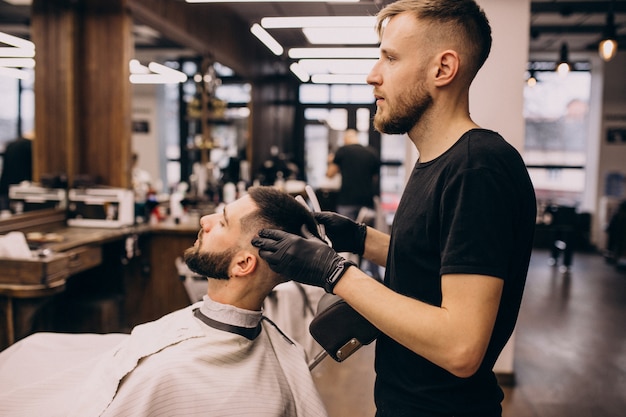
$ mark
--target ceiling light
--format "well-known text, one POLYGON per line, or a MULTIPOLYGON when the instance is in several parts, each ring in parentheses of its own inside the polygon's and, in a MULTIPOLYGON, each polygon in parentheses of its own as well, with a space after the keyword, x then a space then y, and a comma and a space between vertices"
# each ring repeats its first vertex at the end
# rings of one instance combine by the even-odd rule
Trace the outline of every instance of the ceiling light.
POLYGON ((373 47, 371 48, 293 48, 288 51, 289 57, 294 59, 313 58, 378 58, 380 53, 378 47, 373 47))
POLYGON ((35 53, 35 46, 33 42, 23 39, 0 31, 0 42, 11 46, 9 47, 0 47, 0 57, 23 57, 30 58, 34 57, 35 53))
POLYGON ((129 62, 129 67, 131 74, 150 74, 150 72, 149 68, 143 65, 136 59, 131 59, 129 62))
POLYGON ((12 47, 0 47, 0 57, 17 57, 30 58, 34 57, 35 53, 35 49, 31 49, 12 47))
POLYGON ((329 28, 332 27, 365 27, 373 29, 375 26, 376 16, 300 16, 298 17, 265 17, 261 19, 261 26, 267 29, 290 28, 321 27, 329 28))
POLYGON ((617 41, 613 39, 605 39, 600 42, 599 47, 599 53, 602 59, 607 62, 613 59, 617 53, 618 47, 617 41))
POLYGON ((187 75, 179 71, 155 62, 150 62, 147 67, 143 65, 136 59, 129 60, 130 76, 130 82, 133 84, 171 84, 184 83, 187 79, 187 75))
POLYGON ((365 75, 369 73, 376 62, 376 60, 370 59, 302 59, 298 61, 299 66, 305 70, 310 74, 320 73, 343 74, 361 74, 365 75))
POLYGON ((560 50, 560 58, 556 68, 557 72, 560 76, 564 76, 568 74, 571 68, 570 68, 568 48, 567 43, 563 43, 560 50))
POLYGON ((377 60, 353 59, 304 59, 294 63, 290 67, 291 71, 303 82, 308 82, 311 77, 316 83, 333 84, 339 83, 344 84, 364 84, 367 75, 377 60), (330 77, 320 79, 317 75, 330 75, 330 77))
POLYGON ((361 27, 327 28, 321 27, 305 27, 302 30, 308 41, 312 44, 355 44, 365 45, 367 44, 376 45, 380 42, 378 36, 372 27, 363 28, 361 27))
POLYGON ((614 14, 612 10, 607 14, 606 25, 603 32, 602 39, 599 44, 599 53, 601 58, 605 61, 609 61, 614 58, 617 52, 618 48, 615 23, 614 20, 614 14))
POLYGON ((290 70, 303 82, 308 82, 310 78, 310 77, 307 71, 302 68, 298 63, 292 63, 290 66, 290 70))
POLYGON ((526 82, 527 82, 527 85, 532 88, 533 87, 538 83, 538 78, 537 80, 535 72, 532 68, 530 71, 529 69, 529 76, 526 82))
POLYGON ((35 64, 35 60, 31 58, 0 58, 0 67, 4 67, 27 68, 34 68, 35 64))
POLYGON ((0 31, 0 42, 19 48, 31 49, 35 50, 35 46, 33 42, 23 39, 0 31))
POLYGON ((27 71, 15 68, 10 68, 0 67, 0 76, 4 76, 14 78, 26 80, 31 78, 31 74, 27 71))
POLYGON ((154 62, 149 62, 148 68, 153 72, 161 75, 167 78, 169 78, 178 83, 184 83, 187 79, 187 75, 180 71, 171 68, 161 64, 154 62))
POLYGON ((164 76, 160 74, 131 74, 129 78, 132 84, 176 84, 180 82, 178 80, 164 76))
POLYGON ((284 50, 282 46, 266 31, 258 24, 255 23, 249 30, 269 49, 276 55, 281 56, 284 50))
POLYGON ((363 74, 315 74, 311 76, 311 81, 316 84, 367 84, 366 80, 366 76, 363 74))

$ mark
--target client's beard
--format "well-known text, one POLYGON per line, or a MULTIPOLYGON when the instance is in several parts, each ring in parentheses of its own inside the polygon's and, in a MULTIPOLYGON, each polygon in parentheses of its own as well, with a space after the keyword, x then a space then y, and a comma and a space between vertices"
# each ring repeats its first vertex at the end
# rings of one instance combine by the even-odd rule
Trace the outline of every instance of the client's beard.
POLYGON ((191 247, 184 251, 184 260, 191 271, 208 278, 221 279, 229 280, 229 269, 231 261, 237 250, 236 248, 230 248, 221 252, 209 252, 201 253, 197 247, 191 247))

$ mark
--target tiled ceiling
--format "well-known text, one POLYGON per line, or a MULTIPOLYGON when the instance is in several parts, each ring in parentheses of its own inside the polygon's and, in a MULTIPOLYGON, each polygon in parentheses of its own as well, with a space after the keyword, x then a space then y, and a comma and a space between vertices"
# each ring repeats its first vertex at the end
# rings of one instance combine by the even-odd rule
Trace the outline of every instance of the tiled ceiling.
MULTIPOLYGON (((570 52, 589 51, 596 49, 606 22, 607 11, 612 7, 614 11, 620 49, 626 49, 626 0, 601 1, 567 0, 532 0, 531 5, 531 26, 529 30, 530 53, 558 52, 563 42, 567 42, 570 52)), ((362 0, 357 3, 297 3, 280 1, 256 3, 234 3, 226 5, 251 24, 260 22, 261 17, 272 16, 316 16, 373 15, 391 0, 362 0)), ((6 1, 0 0, 0 30, 21 37, 29 38, 29 5, 13 5, 6 1)), ((161 34, 137 23, 135 30, 136 46, 137 50, 152 48, 164 48, 175 49, 180 47, 167 39, 167 34, 161 34)), ((276 29, 269 32, 287 49, 292 47, 309 46, 300 29, 276 29)), ((205 8, 217 7, 211 4, 187 4, 186 7, 205 8)), ((170 0, 181 2, 185 0, 170 0)))

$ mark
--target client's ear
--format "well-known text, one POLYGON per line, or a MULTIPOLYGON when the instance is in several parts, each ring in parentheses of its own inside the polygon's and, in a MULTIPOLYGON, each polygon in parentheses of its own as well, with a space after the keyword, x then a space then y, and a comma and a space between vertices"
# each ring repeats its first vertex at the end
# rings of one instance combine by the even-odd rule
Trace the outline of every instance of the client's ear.
POLYGON ((256 270, 258 264, 258 260, 256 256, 251 252, 247 250, 242 250, 233 257, 234 264, 232 267, 232 276, 244 276, 248 275, 252 273, 256 270))

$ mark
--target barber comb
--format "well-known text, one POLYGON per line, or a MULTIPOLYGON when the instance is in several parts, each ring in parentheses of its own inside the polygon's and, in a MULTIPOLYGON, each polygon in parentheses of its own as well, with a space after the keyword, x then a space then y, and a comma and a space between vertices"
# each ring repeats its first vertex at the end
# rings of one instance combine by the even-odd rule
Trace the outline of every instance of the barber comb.
MULTIPOLYGON (((305 191, 310 201, 310 206, 306 201, 301 195, 296 195, 295 199, 308 210, 311 212, 322 212, 321 207, 318 200, 315 192, 310 185, 305 185, 305 191)), ((316 221, 318 234, 328 245, 332 247, 332 243, 326 234, 324 226, 316 221)))

